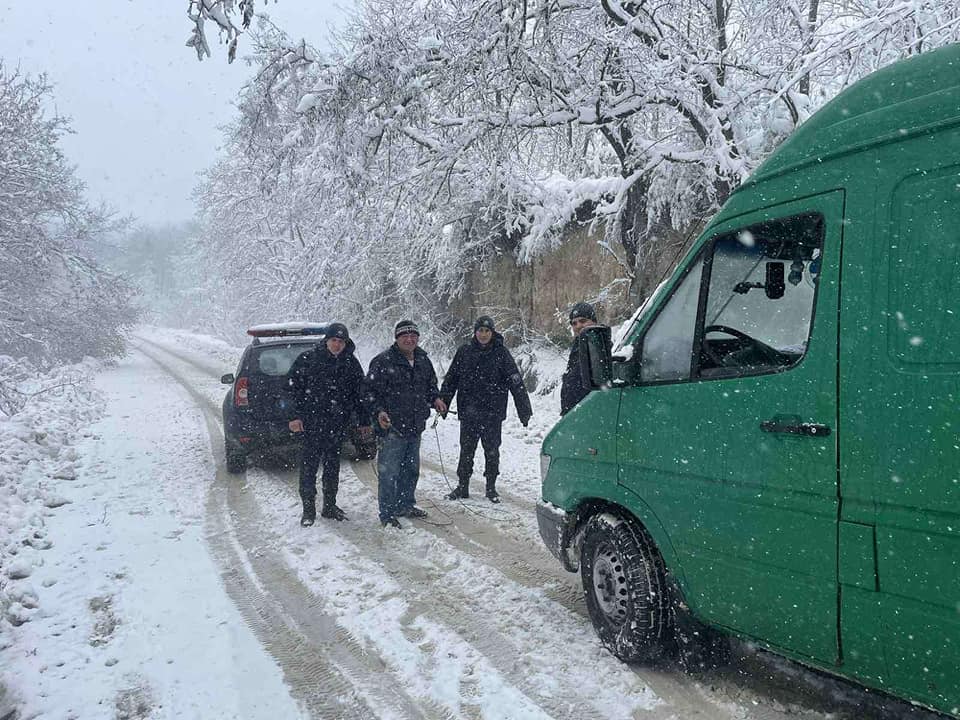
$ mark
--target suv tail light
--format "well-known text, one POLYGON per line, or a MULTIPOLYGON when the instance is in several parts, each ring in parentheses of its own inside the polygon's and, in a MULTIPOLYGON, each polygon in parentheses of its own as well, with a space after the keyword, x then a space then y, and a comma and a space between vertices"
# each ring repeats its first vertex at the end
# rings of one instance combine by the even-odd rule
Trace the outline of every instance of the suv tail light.
POLYGON ((235 405, 239 407, 249 406, 248 392, 249 384, 249 377, 241 377, 237 379, 235 389, 235 405))

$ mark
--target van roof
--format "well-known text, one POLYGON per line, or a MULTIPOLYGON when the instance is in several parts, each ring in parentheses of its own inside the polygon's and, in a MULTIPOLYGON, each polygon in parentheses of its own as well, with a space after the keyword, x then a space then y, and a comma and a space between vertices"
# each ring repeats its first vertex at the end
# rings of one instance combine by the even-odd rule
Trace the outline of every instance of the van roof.
POLYGON ((833 156, 925 131, 950 122, 960 122, 960 44, 954 44, 895 63, 871 74, 846 89, 803 123, 753 174, 740 189, 812 162, 819 162, 833 156))

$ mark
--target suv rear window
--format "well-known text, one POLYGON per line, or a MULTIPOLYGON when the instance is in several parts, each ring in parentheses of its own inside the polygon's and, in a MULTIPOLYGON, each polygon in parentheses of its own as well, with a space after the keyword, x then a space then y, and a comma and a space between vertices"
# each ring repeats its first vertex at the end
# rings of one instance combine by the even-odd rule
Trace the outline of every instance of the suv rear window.
POLYGON ((255 349, 248 361, 249 372, 269 376, 283 376, 287 374, 296 358, 301 354, 313 348, 315 344, 298 343, 283 345, 273 345, 255 349))

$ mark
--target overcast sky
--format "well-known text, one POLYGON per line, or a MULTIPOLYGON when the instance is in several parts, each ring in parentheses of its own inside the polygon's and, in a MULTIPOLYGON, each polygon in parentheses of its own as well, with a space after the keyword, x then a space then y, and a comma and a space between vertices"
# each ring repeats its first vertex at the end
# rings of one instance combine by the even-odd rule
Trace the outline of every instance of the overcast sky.
MULTIPOLYGON (((238 60, 229 66, 212 22, 207 24, 212 56, 198 63, 194 49, 183 46, 192 28, 186 16, 187 0, 95 0, 87 3, 62 0, 0 0, 0 56, 9 69, 18 65, 27 73, 46 72, 54 85, 58 113, 71 117, 74 134, 63 139, 62 145, 95 202, 102 199, 121 214, 132 214, 147 224, 189 219, 194 211, 191 197, 198 172, 213 163, 221 137, 217 128, 231 117, 233 98, 252 70, 242 60, 245 38, 241 36, 238 60)), ((306 37, 315 47, 324 48, 330 26, 342 23, 353 0, 282 0, 266 3, 256 0, 257 13, 268 12, 272 20, 294 38, 306 37)))

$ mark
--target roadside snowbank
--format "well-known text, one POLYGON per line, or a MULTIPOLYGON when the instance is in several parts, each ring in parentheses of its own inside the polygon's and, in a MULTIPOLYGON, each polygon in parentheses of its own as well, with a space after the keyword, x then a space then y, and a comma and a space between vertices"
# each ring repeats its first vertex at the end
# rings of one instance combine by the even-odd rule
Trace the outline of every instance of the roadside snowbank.
POLYGON ((24 395, 25 406, 11 416, 0 416, 0 615, 0 651, 7 646, 10 625, 19 626, 31 620, 39 611, 38 595, 32 581, 34 570, 43 563, 42 552, 51 547, 45 520, 51 511, 68 503, 63 489, 76 478, 77 440, 87 427, 101 415, 103 408, 102 398, 90 384, 91 377, 100 367, 96 361, 89 359, 83 363, 62 367, 18 384, 17 390, 24 395))
POLYGON ((59 400, 47 392, 3 425, 3 452, 15 461, 3 464, 4 597, 8 607, 0 626, 0 716, 67 718, 204 717, 258 719, 303 717, 275 661, 267 654, 223 589, 220 568, 208 552, 205 520, 214 465, 202 414, 188 394, 150 361, 134 351, 115 365, 101 370, 59 400))

